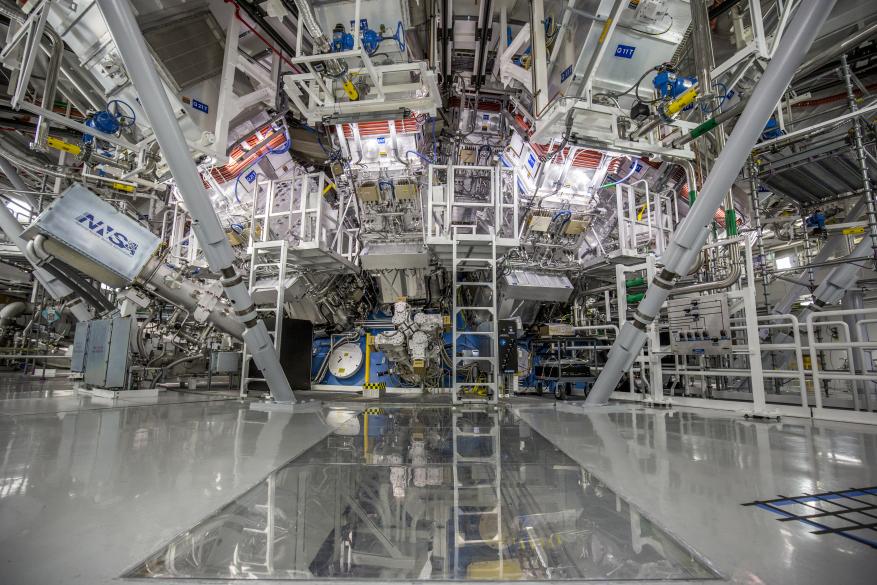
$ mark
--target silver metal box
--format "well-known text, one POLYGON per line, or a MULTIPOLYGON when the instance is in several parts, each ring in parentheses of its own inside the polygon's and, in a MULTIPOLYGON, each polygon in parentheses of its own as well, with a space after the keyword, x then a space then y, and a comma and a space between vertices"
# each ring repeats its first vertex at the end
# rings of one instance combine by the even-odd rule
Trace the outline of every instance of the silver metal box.
POLYGON ((91 321, 88 333, 88 338, 86 346, 84 382, 89 386, 101 388, 124 388, 126 383, 128 359, 133 320, 129 317, 117 317, 112 319, 91 321))
POLYGON ((241 353, 232 351, 216 351, 211 354, 211 361, 210 366, 212 374, 232 373, 236 373, 240 371, 241 367, 241 353))
POLYGON ((74 337, 71 360, 71 373, 83 373, 85 369, 86 348, 90 326, 90 321, 77 322, 74 337))
POLYGON ((667 311, 670 331, 671 347, 674 353, 696 355, 720 355, 728 352, 733 348, 730 333, 730 319, 727 295, 723 293, 693 297, 671 298, 667 304, 667 311))
POLYGON ((540 274, 535 272, 520 270, 515 270, 502 277, 502 289, 505 297, 520 300, 525 300, 559 302, 567 302, 572 293, 574 288, 567 276, 540 274))
POLYGON ((73 184, 44 211, 22 235, 25 239, 32 239, 40 233, 61 243, 126 280, 131 281, 136 277, 159 245, 160 239, 135 220, 122 213, 80 184, 73 184))

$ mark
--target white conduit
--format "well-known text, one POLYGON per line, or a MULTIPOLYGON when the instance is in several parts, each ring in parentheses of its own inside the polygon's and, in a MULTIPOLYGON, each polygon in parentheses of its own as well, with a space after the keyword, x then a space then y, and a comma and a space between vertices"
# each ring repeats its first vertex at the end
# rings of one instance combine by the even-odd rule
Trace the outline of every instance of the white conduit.
POLYGON ((245 327, 243 338, 258 368, 262 373, 275 400, 290 403, 295 402, 295 397, 281 366, 271 338, 263 321, 258 318, 253 302, 244 280, 233 266, 234 253, 222 228, 191 157, 188 144, 177 122, 152 58, 135 18, 128 0, 97 0, 130 77, 138 93, 145 112, 153 128, 155 136, 178 186, 180 193, 193 219, 193 228, 211 270, 222 274, 221 283, 238 319, 245 327))
POLYGON ((703 186, 696 203, 673 235, 664 258, 665 269, 653 279, 632 320, 625 323, 610 352, 606 364, 585 402, 589 405, 598 405, 606 402, 626 371, 630 369, 646 340, 648 327, 656 318, 679 276, 687 273, 695 262, 709 234, 708 226, 739 173, 771 115, 834 5, 834 0, 803 0, 780 43, 775 56, 757 85, 745 109, 703 186))

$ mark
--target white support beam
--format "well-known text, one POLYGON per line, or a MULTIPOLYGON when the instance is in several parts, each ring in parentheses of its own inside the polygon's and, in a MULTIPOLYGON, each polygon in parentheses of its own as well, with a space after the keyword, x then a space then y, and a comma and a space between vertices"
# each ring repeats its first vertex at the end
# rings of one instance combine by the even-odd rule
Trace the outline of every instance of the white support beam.
POLYGON ((549 103, 548 71, 547 54, 545 45, 544 6, 543 0, 531 0, 531 25, 530 29, 531 39, 531 63, 533 106, 533 114, 538 118, 549 103))
POLYGON ((530 23, 526 23, 521 29, 512 41, 496 60, 499 71, 500 80, 506 87, 513 79, 520 82, 528 91, 532 91, 533 83, 532 73, 512 61, 513 58, 530 39, 530 23))
POLYGON ((549 78, 556 66, 556 62, 559 55, 560 49, 563 44, 563 40, 572 14, 573 14, 577 0, 568 0, 567 6, 563 13, 562 19, 557 32, 557 36, 549 59, 549 78))
POLYGON ((592 56, 582 77, 582 84, 579 93, 579 97, 586 97, 590 101, 590 92, 598 69, 606 52, 617 25, 621 17, 621 13, 628 3, 628 0, 615 0, 609 17, 605 23, 597 42, 597 46, 592 55, 592 56))
POLYGON ((501 61, 500 56, 503 55, 510 42, 508 31, 507 6, 505 2, 503 2, 499 11, 499 41, 496 52, 497 57, 494 62, 493 69, 493 77, 500 78, 500 65, 501 61))
MULTIPOLYGON (((215 139, 214 145, 217 152, 221 153, 225 151, 228 145, 229 124, 236 110, 230 106, 234 103, 234 79, 239 59, 238 50, 239 23, 234 12, 231 12, 227 25, 222 72, 220 80, 217 108, 217 114, 214 133, 215 139)), ((217 162, 221 165, 228 159, 224 157, 217 162)))

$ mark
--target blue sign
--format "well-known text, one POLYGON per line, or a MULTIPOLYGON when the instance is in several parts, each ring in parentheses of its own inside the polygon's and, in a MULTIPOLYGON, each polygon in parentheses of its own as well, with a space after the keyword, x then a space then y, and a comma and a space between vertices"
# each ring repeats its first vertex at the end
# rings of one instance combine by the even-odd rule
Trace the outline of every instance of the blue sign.
POLYGON ((635 172, 637 172, 641 171, 643 167, 641 163, 637 162, 635 164, 635 172))
POLYGON ((208 113, 209 109, 208 105, 197 100, 193 99, 192 100, 191 104, 194 109, 201 111, 205 113, 208 113))
POLYGON ((528 156, 527 163, 530 167, 531 169, 534 168, 537 161, 537 159, 533 153, 530 153, 528 156))
POLYGON ((386 138, 384 137, 378 137, 377 140, 378 144, 382 145, 386 143, 386 138))
POLYGON ((251 170, 246 176, 245 174, 245 178, 249 183, 253 183, 256 180, 257 174, 255 170, 251 170))
POLYGON ((635 47, 621 44, 618 44, 614 56, 629 59, 633 57, 635 51, 635 47))
POLYGON ((571 76, 573 71, 573 66, 571 65, 564 69, 561 73, 561 82, 563 82, 571 76))

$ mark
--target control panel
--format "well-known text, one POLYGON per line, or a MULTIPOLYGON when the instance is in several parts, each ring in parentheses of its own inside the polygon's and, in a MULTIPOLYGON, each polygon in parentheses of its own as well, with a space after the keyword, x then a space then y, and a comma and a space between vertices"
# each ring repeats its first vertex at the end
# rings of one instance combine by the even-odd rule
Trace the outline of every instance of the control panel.
POLYGON ((499 368, 502 373, 511 374, 517 373, 518 369, 518 352, 516 340, 517 339, 518 321, 513 319, 499 320, 498 351, 498 358, 499 368))
POLYGON ((726 353, 732 349, 732 342, 730 334, 730 319, 727 296, 724 292, 717 294, 669 299, 667 307, 671 342, 671 347, 674 353, 695 355, 717 355, 726 353))

